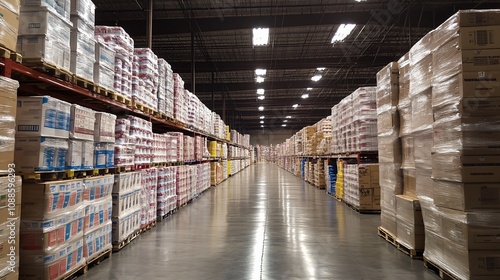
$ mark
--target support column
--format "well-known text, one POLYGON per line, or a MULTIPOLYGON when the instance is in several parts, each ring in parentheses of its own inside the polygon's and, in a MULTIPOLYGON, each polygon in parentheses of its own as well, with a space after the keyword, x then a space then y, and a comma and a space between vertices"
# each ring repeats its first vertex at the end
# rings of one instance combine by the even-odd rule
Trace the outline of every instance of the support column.
POLYGON ((192 93, 195 94, 196 94, 195 68, 195 35, 193 31, 191 33, 191 69, 192 93))
POLYGON ((148 3, 148 16, 147 21, 148 19, 147 28, 147 47, 151 49, 152 49, 152 38, 153 20, 153 0, 149 0, 148 3))

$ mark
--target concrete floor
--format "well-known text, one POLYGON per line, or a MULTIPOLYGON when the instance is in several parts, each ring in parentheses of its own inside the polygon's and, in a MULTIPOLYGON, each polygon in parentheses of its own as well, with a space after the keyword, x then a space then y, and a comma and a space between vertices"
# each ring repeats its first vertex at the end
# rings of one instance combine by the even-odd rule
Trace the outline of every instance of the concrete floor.
POLYGON ((153 229, 140 237, 122 250, 89 271, 82 279, 180 279, 184 280, 195 279, 354 279, 403 279, 408 280, 439 279, 436 275, 425 269, 422 261, 411 259, 377 236, 377 227, 379 223, 379 215, 360 215, 318 189, 311 186, 275 165, 260 163, 246 169, 215 188, 211 188, 199 198, 153 229))

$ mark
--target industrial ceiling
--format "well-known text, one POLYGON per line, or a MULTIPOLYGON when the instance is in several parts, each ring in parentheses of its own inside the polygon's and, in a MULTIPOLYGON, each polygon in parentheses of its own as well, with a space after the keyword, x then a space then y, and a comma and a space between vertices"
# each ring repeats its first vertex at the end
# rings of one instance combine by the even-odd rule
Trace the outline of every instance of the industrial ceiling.
POLYGON ((331 107, 357 88, 376 85, 375 73, 388 63, 398 59, 405 53, 424 35, 460 9, 499 8, 498 1, 451 1, 445 0, 423 1, 395 0, 246 0, 94 0, 96 7, 96 25, 120 25, 134 38, 136 47, 147 47, 148 17, 152 9, 152 48, 155 53, 169 62, 175 72, 180 74, 186 83, 186 88, 194 93, 210 108, 225 117, 226 123, 242 132, 288 130, 295 131, 305 126, 310 125, 329 115, 331 107), (253 28, 269 28, 269 43, 263 46, 253 46, 253 28), (357 24, 344 41, 332 44, 332 39, 341 24, 357 24), (256 69, 267 69, 263 83, 256 82, 256 69), (265 100, 258 100, 257 89, 265 89, 265 100), (310 79, 316 74, 323 78, 316 82, 310 79), (310 96, 306 99, 301 98, 304 93, 310 96), (263 105, 263 112, 257 109, 263 105))

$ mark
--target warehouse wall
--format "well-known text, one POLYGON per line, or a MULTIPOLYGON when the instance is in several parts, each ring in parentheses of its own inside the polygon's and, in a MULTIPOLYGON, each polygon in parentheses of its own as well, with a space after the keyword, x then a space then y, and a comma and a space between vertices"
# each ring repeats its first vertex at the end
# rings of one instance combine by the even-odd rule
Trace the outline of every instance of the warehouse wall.
POLYGON ((255 132, 251 133, 250 141, 251 145, 265 145, 263 146, 276 145, 282 143, 287 139, 293 136, 293 132, 289 131, 279 131, 277 132, 255 132))

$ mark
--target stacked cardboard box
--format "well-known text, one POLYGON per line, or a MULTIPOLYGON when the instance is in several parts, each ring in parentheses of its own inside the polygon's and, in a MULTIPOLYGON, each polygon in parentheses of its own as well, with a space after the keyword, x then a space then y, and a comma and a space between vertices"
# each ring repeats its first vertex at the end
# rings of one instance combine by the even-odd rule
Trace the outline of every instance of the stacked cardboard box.
POLYGON ((176 208, 177 200, 176 191, 175 176, 176 172, 174 167, 165 167, 161 168, 158 168, 158 173, 157 196, 157 211, 158 217, 162 217, 170 212, 176 208))
POLYGON ((17 51, 23 55, 23 60, 29 60, 31 59, 48 62, 66 71, 70 71, 71 46, 70 41, 71 28, 73 25, 70 20, 70 0, 65 0, 59 1, 57 5, 53 5, 50 1, 33 1, 23 0, 21 3, 21 11, 19 17, 19 35, 17 43, 17 51))
POLYGON ((20 261, 19 258, 20 241, 19 237, 20 235, 21 201, 22 192, 21 194, 22 182, 21 177, 9 175, 11 176, 6 176, 0 177, 0 227, 1 231, 0 238, 0 246, 1 244, 0 257, 1 262, 0 269, 0 277, 7 279, 17 279, 20 261))
POLYGON ((157 195, 158 181, 158 168, 149 168, 141 171, 141 180, 140 200, 141 210, 141 229, 155 222, 157 217, 157 209, 158 199, 157 195))
POLYGON ((315 186, 321 188, 325 188, 326 184, 325 179, 326 179, 325 174, 324 162, 322 160, 318 160, 315 164, 314 171, 314 179, 313 181, 315 186))
POLYGON ((135 102, 153 109, 158 109, 158 99, 157 95, 159 75, 158 70, 158 58, 151 49, 145 48, 134 48, 134 58, 132 68, 132 98, 135 102))
POLYGON ((351 152, 356 152, 375 151, 378 149, 377 144, 377 121, 376 98, 376 87, 364 87, 358 89, 352 93, 353 106, 352 108, 354 113, 352 126, 353 134, 353 140, 351 152))
POLYGON ((379 177, 379 165, 349 164, 345 164, 343 171, 344 184, 343 189, 343 198, 345 202, 360 210, 380 210, 380 187, 378 179, 379 177))
POLYGON ((5 77, 0 77, 0 102, 2 109, 0 113, 0 137, 3 139, 2 148, 0 152, 0 174, 8 174, 10 165, 14 162, 15 136, 16 128, 17 90, 20 84, 16 81, 5 77))
POLYGON ((71 33, 71 50, 70 71, 79 77, 92 81, 94 78, 94 72, 96 41, 94 38, 95 20, 95 4, 90 0, 71 0, 71 10, 70 10, 72 26, 71 33))
POLYGON ((424 257, 440 266, 455 277, 461 279, 497 279, 500 275, 500 261, 498 236, 500 231, 500 214, 498 206, 499 161, 498 140, 498 101, 500 89, 497 79, 499 62, 496 58, 500 50, 500 45, 494 38, 500 36, 500 11, 496 10, 477 11, 472 10, 458 12, 435 30, 431 46, 433 63, 432 76, 432 109, 434 116, 432 153, 431 157, 433 182, 421 191, 417 189, 421 198, 426 234, 426 240, 424 257))
POLYGON ((110 90, 114 89, 115 75, 115 63, 116 51, 112 48, 105 44, 104 39, 96 35, 95 51, 94 80, 95 84, 106 89, 110 90))
POLYGON ((141 196, 142 172, 129 172, 114 175, 114 183, 112 193, 112 199, 113 203, 112 212, 112 239, 113 243, 119 243, 127 238, 136 231, 140 229, 141 221, 141 196))
POLYGON ((19 0, 8 0, 0 2, 0 14, 2 15, 0 18, 0 45, 14 51, 16 50, 16 46, 18 34, 19 26, 20 2, 19 0))

